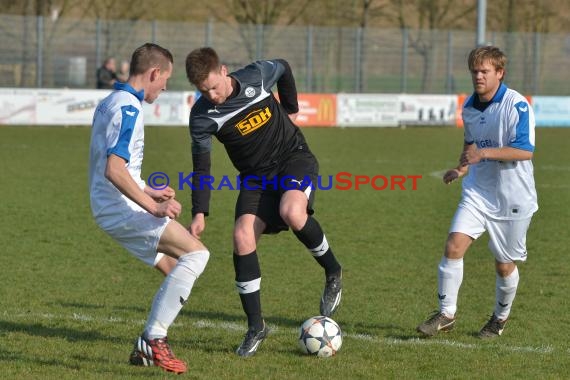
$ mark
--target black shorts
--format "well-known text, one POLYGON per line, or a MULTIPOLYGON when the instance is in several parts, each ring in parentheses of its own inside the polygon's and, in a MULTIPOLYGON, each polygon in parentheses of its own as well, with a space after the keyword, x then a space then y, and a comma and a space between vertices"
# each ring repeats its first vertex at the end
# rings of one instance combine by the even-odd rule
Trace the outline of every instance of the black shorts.
POLYGON ((310 216, 315 212, 312 208, 318 179, 318 163, 314 155, 307 150, 294 154, 279 166, 277 173, 266 176, 240 176, 240 192, 236 203, 235 214, 235 219, 244 214, 253 214, 265 221, 266 227, 263 234, 273 234, 288 230, 288 226, 279 215, 279 208, 281 197, 286 191, 294 189, 304 191, 308 198, 307 212, 310 216))

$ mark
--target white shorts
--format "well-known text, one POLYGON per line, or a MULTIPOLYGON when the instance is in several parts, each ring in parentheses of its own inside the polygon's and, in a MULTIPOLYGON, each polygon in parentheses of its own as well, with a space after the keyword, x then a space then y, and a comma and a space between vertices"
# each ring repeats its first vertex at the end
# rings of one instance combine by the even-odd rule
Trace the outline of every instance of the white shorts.
POLYGON ((489 248, 494 255, 496 260, 501 263, 508 263, 516 261, 526 261, 527 256, 526 243, 526 234, 531 221, 531 217, 525 219, 515 220, 501 220, 493 219, 488 216, 469 204, 462 202, 459 205, 451 223, 449 233, 458 232, 465 234, 475 239, 479 238, 486 230, 489 234, 489 248))
POLYGON ((150 266, 155 266, 164 255, 156 251, 162 234, 171 219, 166 217, 162 218, 155 217, 143 209, 135 210, 128 208, 119 213, 112 216, 99 217, 96 221, 99 226, 115 240, 136 257, 145 263, 150 266))

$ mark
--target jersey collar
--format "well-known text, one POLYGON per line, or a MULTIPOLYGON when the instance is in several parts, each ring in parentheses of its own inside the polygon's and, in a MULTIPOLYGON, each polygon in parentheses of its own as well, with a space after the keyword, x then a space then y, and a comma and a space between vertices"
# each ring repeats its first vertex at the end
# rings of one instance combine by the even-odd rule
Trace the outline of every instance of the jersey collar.
POLYGON ((139 91, 137 92, 130 84, 121 82, 115 82, 114 87, 117 90, 121 90, 129 92, 142 102, 144 99, 144 90, 139 91))
POLYGON ((499 88, 495 94, 491 102, 501 102, 507 90, 507 86, 503 83, 502 82, 499 88))
MULTIPOLYGON (((504 83, 501 83, 498 89, 493 97, 489 103, 489 104, 495 102, 500 103, 502 100, 508 88, 504 83)), ((475 98, 478 95, 474 92, 468 100, 466 104, 465 103, 465 107, 473 107, 475 98)))

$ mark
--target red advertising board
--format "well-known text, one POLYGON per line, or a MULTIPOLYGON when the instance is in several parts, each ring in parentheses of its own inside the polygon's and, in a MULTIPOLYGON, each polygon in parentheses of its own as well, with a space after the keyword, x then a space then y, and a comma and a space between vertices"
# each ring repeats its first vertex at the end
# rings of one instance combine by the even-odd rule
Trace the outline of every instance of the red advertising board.
POLYGON ((302 93, 298 94, 299 112, 295 123, 300 126, 323 127, 331 127, 337 125, 336 94, 329 94, 302 93))

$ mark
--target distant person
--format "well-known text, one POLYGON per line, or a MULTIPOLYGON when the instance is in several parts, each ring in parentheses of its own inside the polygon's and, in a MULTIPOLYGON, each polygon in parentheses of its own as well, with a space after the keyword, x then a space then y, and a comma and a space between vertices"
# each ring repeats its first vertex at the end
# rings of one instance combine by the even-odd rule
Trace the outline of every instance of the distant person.
MULTIPOLYGON (((314 186, 318 176, 318 164, 301 131, 293 121, 299 109, 295 82, 291 68, 285 60, 279 59, 254 62, 239 70, 229 73, 226 66, 221 63, 214 49, 206 47, 191 51, 186 58, 186 71, 188 79, 202 95, 191 108, 190 131, 192 143, 193 172, 202 175, 210 175, 210 155, 214 136, 222 143, 243 181, 235 209, 233 262, 235 271, 235 283, 248 323, 248 330, 236 353, 243 357, 253 356, 269 332, 262 315, 260 291, 261 287, 261 272, 257 252, 257 244, 262 234, 271 234, 290 229, 324 270, 325 286, 320 303, 320 315, 330 316, 335 312, 341 302, 342 284, 342 270, 319 223, 313 216, 314 186), (272 89, 276 84, 280 102, 274 97, 272 89)), ((192 192, 193 218, 190 228, 194 236, 199 236, 205 228, 205 219, 209 211, 210 192, 208 187, 198 188, 192 192)), ((282 268, 293 273, 295 268, 282 268)))
POLYGON ((113 84, 117 81, 116 66, 116 62, 114 58, 110 57, 104 61, 102 66, 98 68, 96 73, 97 85, 97 89, 113 89, 113 84))
MULTIPOLYGON (((169 187, 159 190, 147 186, 141 177, 141 166, 143 161, 144 129, 142 102, 153 103, 165 88, 172 72, 173 57, 169 51, 157 45, 148 43, 135 50, 131 60, 131 75, 127 83, 117 82, 112 93, 101 101, 94 114, 90 149, 89 184, 91 209, 96 222, 102 229, 138 259, 162 272, 166 277, 156 293, 143 333, 136 340, 130 359, 130 364, 142 366, 158 366, 168 371, 182 373, 188 369, 186 363, 176 358, 170 348, 166 332, 188 299, 194 282, 204 270, 209 258, 209 252, 201 242, 190 234, 187 229, 174 219, 181 214, 181 205, 174 197, 175 191, 169 187)), ((142 283, 131 285, 130 290, 148 286, 142 283)))
POLYGON ((129 75, 130 64, 129 61, 125 60, 121 62, 119 69, 116 74, 117 78, 118 81, 123 82, 127 82, 129 75))
POLYGON ((503 52, 494 46, 483 46, 470 51, 468 60, 474 91, 463 106, 464 145, 458 166, 447 171, 443 177, 444 183, 448 184, 465 175, 461 200, 451 223, 444 254, 439 265, 438 282, 439 311, 417 327, 417 331, 426 336, 434 336, 440 331, 450 331, 455 326, 458 294, 463 278, 463 257, 473 241, 480 237, 486 230, 489 234, 489 247, 495 258, 496 277, 494 310, 489 320, 479 332, 478 336, 483 339, 494 338, 502 334, 511 311, 519 281, 519 274, 516 261, 524 262, 527 258, 526 236, 532 217, 538 208, 532 161, 535 144, 535 121, 533 109, 525 97, 503 84, 507 59, 503 52))

